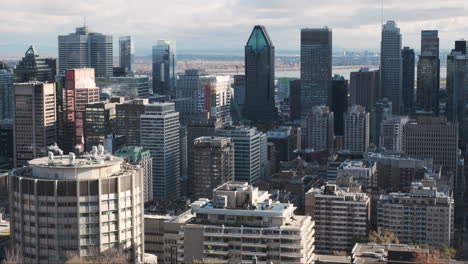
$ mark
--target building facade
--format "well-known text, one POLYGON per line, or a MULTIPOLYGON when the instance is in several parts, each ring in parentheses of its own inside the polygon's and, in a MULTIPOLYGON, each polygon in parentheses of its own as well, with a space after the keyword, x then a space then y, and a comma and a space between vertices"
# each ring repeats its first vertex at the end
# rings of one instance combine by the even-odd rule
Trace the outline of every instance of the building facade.
POLYGON ((119 38, 119 66, 123 69, 125 73, 132 73, 134 70, 134 52, 135 54, 134 48, 135 50, 133 39, 131 36, 124 36, 119 38))
POLYGON ((370 118, 368 113, 363 106, 358 105, 354 105, 349 107, 344 117, 344 149, 352 151, 365 152, 369 146, 370 138, 369 139, 370 131, 370 118))
POLYGON ((0 69, 0 120, 7 119, 11 119, 13 116, 12 112, 13 108, 13 82, 14 78, 13 71, 6 69, 0 69))
POLYGON ((347 80, 342 76, 338 75, 334 75, 332 79, 332 91, 331 106, 331 110, 334 115, 334 131, 335 135, 340 136, 344 136, 344 113, 347 111, 349 103, 349 85, 347 80))
POLYGON ((353 105, 355 104, 364 106, 369 113, 372 110, 376 102, 381 98, 380 89, 380 70, 371 71, 367 68, 362 68, 357 72, 351 72, 350 77, 350 84, 349 88, 350 100, 350 104, 353 105))
POLYGON ((403 152, 403 135, 404 127, 409 120, 407 116, 394 116, 388 118, 381 122, 380 131, 379 146, 387 151, 394 152, 403 152))
POLYGON ((306 132, 306 147, 319 151, 325 149, 332 149, 334 145, 334 113, 330 111, 329 107, 323 105, 321 106, 313 106, 311 111, 307 116, 305 120, 306 122, 304 129, 302 130, 306 132))
POLYGON ((412 114, 415 109, 415 54, 414 50, 408 47, 404 47, 402 51, 402 80, 403 102, 403 114, 408 115, 412 114))
POLYGON ((392 109, 394 114, 400 114, 402 106, 402 55, 401 57, 402 39, 400 30, 394 21, 387 21, 382 28, 381 51, 381 81, 382 97, 387 98, 391 101, 393 105, 392 109))
POLYGON ((85 149, 86 151, 90 151, 93 146, 103 145, 107 135, 115 133, 116 103, 96 103, 94 104, 89 104, 85 106, 84 117, 84 127, 85 149))
POLYGON ((116 105, 116 128, 115 130, 117 135, 121 135, 125 136, 126 142, 128 146, 141 146, 140 135, 140 125, 141 115, 145 113, 145 104, 148 104, 148 99, 138 99, 116 105))

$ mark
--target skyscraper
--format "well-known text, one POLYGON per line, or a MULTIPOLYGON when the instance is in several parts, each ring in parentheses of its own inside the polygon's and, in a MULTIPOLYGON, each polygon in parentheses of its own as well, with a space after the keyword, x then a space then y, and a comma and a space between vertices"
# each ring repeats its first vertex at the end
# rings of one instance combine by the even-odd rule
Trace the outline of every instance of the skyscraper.
POLYGON ((93 146, 103 145, 107 135, 112 134, 115 132, 116 103, 96 103, 92 104, 88 104, 85 106, 84 117, 84 129, 85 147, 86 151, 90 151, 93 146))
POLYGON ((290 82, 290 83, 289 106, 290 104, 290 120, 292 121, 301 119, 301 99, 300 101, 301 95, 301 80, 294 80, 290 82))
POLYGON ((421 54, 419 57, 417 73, 418 71, 417 80, 417 110, 426 112, 430 112, 435 115, 439 115, 439 100, 440 78, 439 42, 438 34, 438 30, 423 30, 421 33, 421 54))
POLYGON ((464 41, 456 41, 455 48, 447 57, 447 107, 446 111, 448 119, 453 122, 461 121, 466 115, 467 110, 466 107, 468 100, 468 95, 466 89, 468 86, 468 56, 466 55, 467 49, 467 42, 463 40, 464 41))
POLYGON ((301 29, 301 72, 300 76, 301 82, 301 98, 302 114, 304 115, 312 110, 311 107, 314 105, 330 105, 332 68, 332 29, 326 28, 314 29, 308 29, 310 28, 301 29))
POLYGON ((76 69, 66 70, 65 77, 65 85, 63 89, 63 94, 62 98, 63 102, 63 122, 63 135, 60 136, 63 143, 62 147, 65 153, 78 151, 83 151, 85 142, 84 139, 84 124, 85 106, 88 104, 99 103, 99 89, 95 84, 94 77, 95 79, 94 69, 90 68, 85 68, 83 69, 76 69))
POLYGON ((371 118, 371 137, 372 141, 376 147, 380 147, 381 127, 381 123, 388 118, 392 117, 392 102, 390 102, 387 98, 383 98, 376 103, 372 111, 371 118))
POLYGON ((366 107, 366 111, 370 112, 374 106, 377 101, 381 98, 380 89, 380 73, 377 69, 376 71, 371 71, 367 68, 362 68, 357 72, 351 72, 350 77, 350 85, 349 89, 350 99, 350 105, 356 104, 366 107))
POLYGON ((46 154, 46 147, 57 141, 56 112, 56 96, 55 83, 44 83, 14 83, 14 90, 13 105, 14 127, 14 167, 26 166, 28 161, 46 154))
POLYGON ((95 68, 95 77, 104 77, 113 75, 113 40, 111 35, 105 35, 98 33, 91 32, 87 26, 85 26, 76 28, 76 32, 65 35, 58 36, 59 74, 63 74, 67 69, 90 68, 95 68))
POLYGON ((130 101, 116 106, 116 134, 125 136, 126 140, 127 146, 141 146, 140 141, 140 122, 141 116, 145 111, 145 104, 148 104, 148 99, 138 99, 136 100, 130 101))
POLYGON ((274 89, 275 49, 264 26, 256 25, 253 30, 249 38, 245 47, 245 77, 246 91, 244 116, 254 124, 265 123, 269 123, 275 120, 276 112, 274 97, 274 89))
POLYGON ((333 148, 334 140, 334 113, 330 111, 329 106, 318 106, 316 105, 312 107, 312 111, 307 114, 306 122, 305 126, 303 130, 306 131, 306 147, 311 148, 317 151, 320 151, 324 149, 329 149, 333 148))
POLYGON ((140 138, 141 146, 150 151, 153 158, 153 199, 158 200, 164 200, 168 201, 178 199, 180 195, 180 145, 179 130, 180 126, 179 119, 179 113, 175 111, 175 107, 174 103, 156 103, 145 105, 145 113, 141 115, 140 124, 140 138))
POLYGON ((332 79, 332 91, 331 106, 331 110, 334 115, 334 131, 335 135, 343 136, 344 130, 344 121, 343 117, 348 108, 349 100, 349 89, 348 81, 342 76, 338 75, 334 75, 332 79))
POLYGON ((414 50, 408 47, 404 47, 402 51, 402 80, 403 102, 403 114, 411 114, 415 109, 415 91, 414 87, 415 79, 415 55, 414 50))
POLYGON ((201 198, 212 199, 212 190, 225 183, 234 180, 234 147, 230 138, 216 137, 202 137, 195 139, 193 148, 190 154, 191 160, 190 177, 191 197, 195 200, 201 198))
POLYGON ((382 31, 381 48, 381 81, 382 97, 386 97, 391 101, 393 105, 392 109, 394 114, 400 114, 402 106, 402 58, 401 53, 402 39, 399 28, 396 25, 395 21, 387 21, 387 23, 383 25, 382 31))
POLYGON ((177 80, 176 73, 177 66, 176 57, 176 46, 174 42, 167 40, 158 40, 157 45, 152 47, 152 63, 153 85, 153 92, 157 94, 168 95, 174 95, 177 80))
POLYGON ((31 81, 48 82, 55 82, 56 70, 56 60, 51 58, 41 58, 33 46, 30 46, 25 53, 25 55, 16 67, 14 71, 15 77, 15 82, 27 82, 31 81))
POLYGON ((133 38, 130 36, 119 37, 119 66, 123 69, 126 74, 128 73, 132 73, 134 70, 133 66, 134 60, 134 47, 133 38))
POLYGON ((382 121, 379 128, 380 132, 379 146, 387 151, 394 152, 403 152, 403 133, 404 127, 409 120, 407 116, 392 116, 382 121))
POLYGON ((369 114, 363 106, 357 105, 351 105, 345 114, 344 119, 344 149, 352 151, 363 152, 367 151, 369 144, 369 131, 370 125, 369 118, 369 114))
POLYGON ((11 119, 12 117, 12 113, 13 105, 12 101, 13 97, 13 83, 14 77, 13 73, 14 72, 9 69, 0 69, 0 120, 7 119, 11 119))

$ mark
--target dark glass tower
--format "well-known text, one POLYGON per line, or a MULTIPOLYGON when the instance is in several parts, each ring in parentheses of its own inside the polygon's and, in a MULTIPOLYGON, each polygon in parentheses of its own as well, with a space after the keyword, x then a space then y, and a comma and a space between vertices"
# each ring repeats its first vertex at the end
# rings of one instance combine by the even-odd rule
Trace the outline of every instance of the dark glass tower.
POLYGON ((276 118, 276 111, 274 99, 274 46, 268 35, 264 26, 257 25, 254 28, 245 47, 245 78, 246 92, 244 116, 254 124, 269 124, 276 118))
POLYGON ((437 30, 423 30, 421 33, 421 54, 419 57, 417 72, 418 72, 417 81, 417 110, 431 113, 435 115, 439 115, 439 99, 440 77, 439 43, 438 32, 437 30))
POLYGON ((403 98, 402 87, 402 60, 401 51, 402 37, 399 29, 394 21, 387 21, 387 23, 383 25, 382 31, 381 48, 381 80, 382 98, 388 98, 392 103, 392 108, 393 114, 399 115, 402 111, 402 102, 403 98))
POLYGON ((332 57, 332 30, 328 28, 310 29, 306 28, 301 30, 301 96, 302 114, 304 115, 311 111, 313 105, 330 105, 331 99, 331 95, 332 57))
POLYGON ((56 68, 56 60, 49 58, 40 58, 39 55, 32 45, 30 46, 26 52, 25 55, 14 70, 15 82, 27 82, 31 81, 48 82, 55 82, 56 68))
POLYGON ((334 131, 335 135, 342 136, 344 135, 344 114, 348 108, 349 95, 348 88, 348 81, 344 77, 339 75, 335 75, 332 79, 332 96, 331 109, 334 114, 334 131))
POLYGON ((408 115, 414 111, 414 95, 415 65, 415 54, 414 50, 408 47, 404 47, 402 51, 402 79, 403 101, 403 113, 408 115))

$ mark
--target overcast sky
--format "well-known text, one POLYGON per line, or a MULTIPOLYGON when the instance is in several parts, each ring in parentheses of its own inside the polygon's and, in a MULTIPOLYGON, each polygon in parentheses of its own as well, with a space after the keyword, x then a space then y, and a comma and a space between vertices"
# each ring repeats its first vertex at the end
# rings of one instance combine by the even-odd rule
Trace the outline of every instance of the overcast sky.
MULTIPOLYGON (((226 51, 241 52, 253 26, 257 24, 265 25, 277 51, 298 50, 300 28, 328 26, 333 29, 333 44, 335 48, 378 50, 380 41, 381 0, 163 0, 1 0, 0 9, 0 57, 23 53, 29 45, 34 44, 38 51, 44 55, 55 56, 57 47, 57 35, 72 33, 76 26, 82 26, 85 15, 89 26, 93 31, 113 35, 115 44, 119 36, 130 35, 135 39, 137 56, 149 54, 151 45, 161 38, 176 40, 178 51, 226 51)), ((403 44, 419 49, 420 43, 420 29, 438 29, 442 49, 452 48, 454 40, 462 38, 468 39, 468 0, 386 0, 384 6, 384 20, 396 20, 403 35, 403 44)))

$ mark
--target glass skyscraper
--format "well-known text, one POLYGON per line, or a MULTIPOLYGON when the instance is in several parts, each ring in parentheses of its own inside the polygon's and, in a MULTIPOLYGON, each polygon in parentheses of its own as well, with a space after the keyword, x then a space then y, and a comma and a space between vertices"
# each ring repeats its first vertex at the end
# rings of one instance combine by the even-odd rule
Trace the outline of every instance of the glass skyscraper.
POLYGON ((330 105, 331 101, 331 88, 332 66, 332 29, 326 28, 312 29, 306 28, 301 30, 301 71, 300 75, 301 79, 301 97, 302 115, 304 115, 311 111, 313 105, 330 105))
POLYGON ((402 107, 402 58, 401 54, 402 40, 400 30, 394 21, 388 21, 383 26, 382 30, 381 49, 381 80, 382 98, 388 98, 392 103, 392 108, 393 114, 400 114, 402 107))
POLYGON ((134 45, 133 40, 131 36, 125 36, 119 38, 119 65, 125 72, 126 73, 130 73, 134 71, 133 65, 134 61, 134 45))
POLYGON ((56 68, 56 60, 51 58, 40 58, 39 55, 32 45, 31 45, 25 53, 25 55, 14 70, 15 82, 28 82, 32 81, 47 82, 55 82, 56 68))
POLYGON ((408 47, 404 47, 402 51, 402 79, 403 101, 403 113, 407 115, 410 114, 414 111, 415 105, 414 107, 415 102, 414 97, 415 89, 414 91, 415 71, 415 54, 414 50, 408 47))
POLYGON ((176 60, 176 46, 174 42, 167 40, 159 40, 156 45, 152 47, 152 63, 153 85, 153 92, 158 94, 174 96, 177 79, 176 76, 177 63, 176 60))
POLYGON ((9 69, 4 69, 0 68, 0 120, 7 119, 11 119, 12 117, 12 109, 13 105, 12 101, 13 97, 13 72, 9 69))
POLYGON ((276 111, 274 97, 274 64, 275 60, 273 44, 264 26, 256 25, 253 30, 249 38, 245 47, 245 86, 246 84, 245 111, 243 115, 255 125, 261 123, 265 124, 273 121, 276 115, 276 111))

